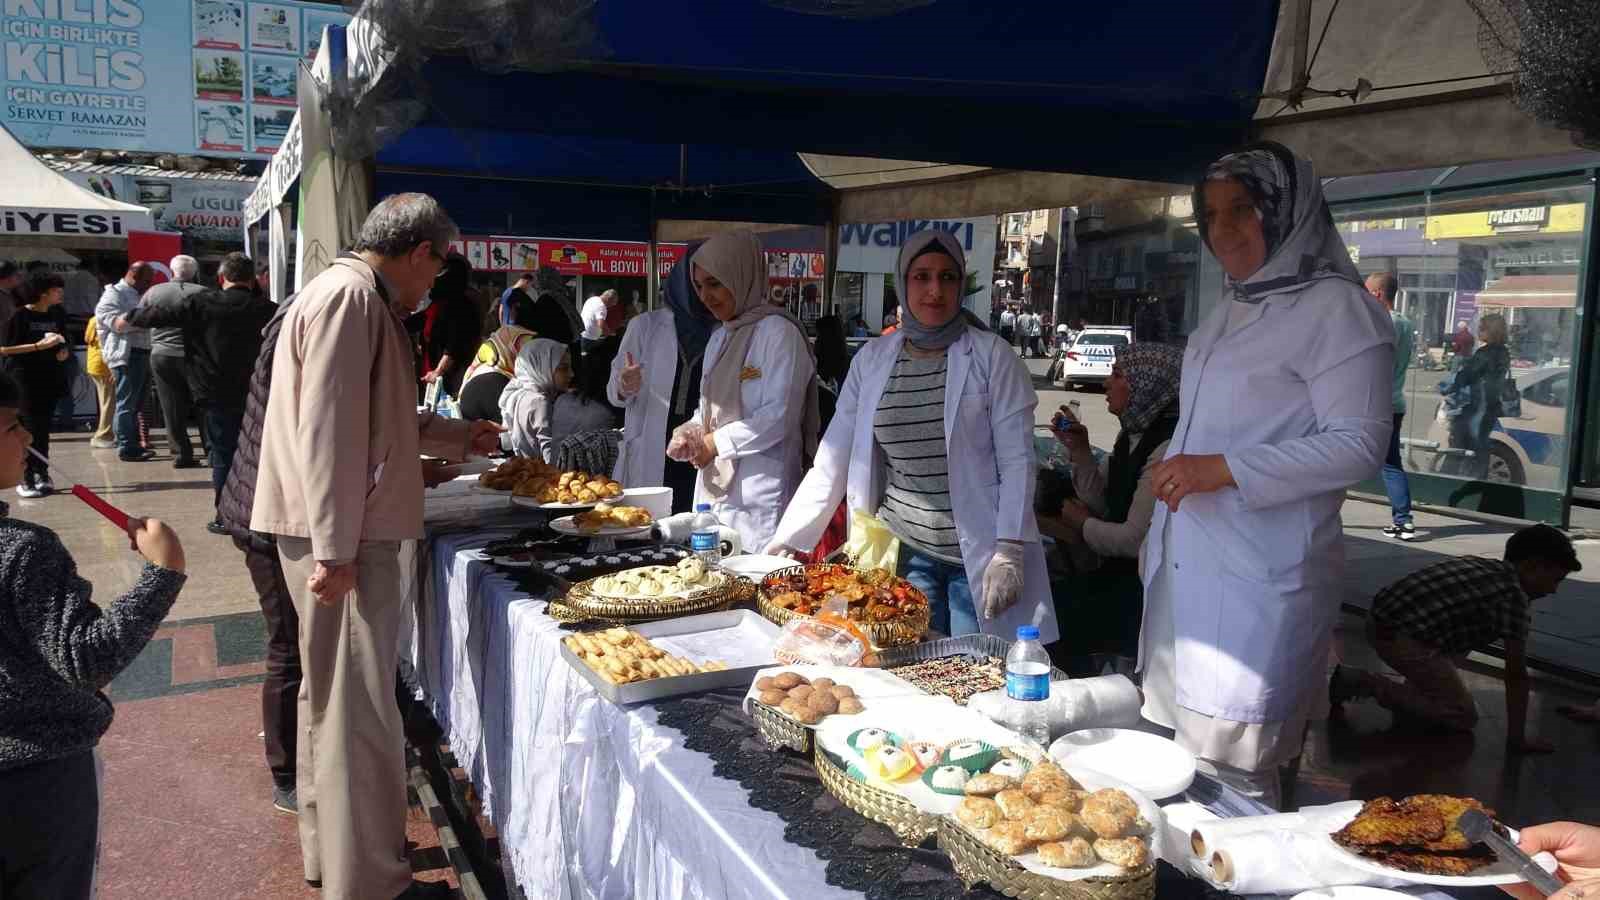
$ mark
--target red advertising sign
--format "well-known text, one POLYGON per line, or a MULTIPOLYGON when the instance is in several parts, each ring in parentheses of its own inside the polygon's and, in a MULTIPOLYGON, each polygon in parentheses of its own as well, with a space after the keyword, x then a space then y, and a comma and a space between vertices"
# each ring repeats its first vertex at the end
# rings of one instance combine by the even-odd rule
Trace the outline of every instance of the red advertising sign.
MULTIPOLYGON (((579 275, 645 278, 648 244, 633 242, 591 241, 569 241, 557 239, 496 236, 467 236, 452 244, 452 249, 464 253, 475 269, 504 272, 532 271, 549 266, 565 276, 579 275)), ((659 275, 664 278, 683 257, 685 246, 681 244, 660 244, 658 248, 659 275)))

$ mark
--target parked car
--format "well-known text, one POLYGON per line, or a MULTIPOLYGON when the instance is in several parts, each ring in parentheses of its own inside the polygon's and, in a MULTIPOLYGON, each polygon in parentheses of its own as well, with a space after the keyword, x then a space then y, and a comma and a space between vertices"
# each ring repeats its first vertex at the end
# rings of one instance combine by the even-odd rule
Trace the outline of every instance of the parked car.
POLYGON ((1052 382, 1070 391, 1077 385, 1102 384, 1109 378, 1118 350, 1134 342, 1131 326, 1086 326, 1076 337, 1066 350, 1058 353, 1052 374, 1052 382))
MULTIPOLYGON (((1488 482, 1555 489, 1562 485, 1567 443, 1566 425, 1571 383, 1571 367, 1563 366, 1514 371, 1514 378, 1521 396, 1520 416, 1502 416, 1490 434, 1488 482)), ((1473 451, 1468 448, 1450 448, 1450 417, 1447 402, 1439 401, 1425 439, 1403 438, 1413 470, 1448 475, 1471 470, 1466 463, 1473 451)))

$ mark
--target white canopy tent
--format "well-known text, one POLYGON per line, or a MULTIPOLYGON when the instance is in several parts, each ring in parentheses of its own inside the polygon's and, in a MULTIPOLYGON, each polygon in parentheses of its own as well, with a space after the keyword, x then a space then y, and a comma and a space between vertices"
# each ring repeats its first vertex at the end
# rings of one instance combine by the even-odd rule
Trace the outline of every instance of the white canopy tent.
POLYGON ((80 186, 37 159, 0 124, 0 171, 6 172, 6 187, 0 195, 0 241, 12 246, 32 248, 63 245, 86 249, 116 249, 125 245, 129 231, 153 229, 153 221, 147 208, 102 196, 80 186))

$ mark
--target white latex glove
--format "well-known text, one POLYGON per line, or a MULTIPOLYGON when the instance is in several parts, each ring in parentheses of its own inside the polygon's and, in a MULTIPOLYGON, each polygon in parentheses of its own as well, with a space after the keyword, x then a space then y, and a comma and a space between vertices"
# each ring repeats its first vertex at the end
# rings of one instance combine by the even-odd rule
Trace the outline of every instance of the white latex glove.
POLYGON ((786 544, 776 541, 769 544, 762 552, 766 555, 783 557, 799 561, 801 556, 800 551, 786 544))
POLYGON ((693 462, 702 452, 705 433, 703 426, 696 420, 690 419, 676 428, 670 437, 666 452, 667 458, 682 462, 693 462))
POLYGON ((996 550, 985 572, 982 588, 984 601, 983 617, 991 621, 1014 605, 1021 596, 1023 584, 1023 544, 1002 540, 997 542, 996 550))

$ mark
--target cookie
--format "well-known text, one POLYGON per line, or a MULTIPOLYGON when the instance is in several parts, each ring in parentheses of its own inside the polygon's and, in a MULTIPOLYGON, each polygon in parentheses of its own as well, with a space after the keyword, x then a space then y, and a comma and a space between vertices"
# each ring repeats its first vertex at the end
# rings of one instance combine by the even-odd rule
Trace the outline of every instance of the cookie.
POLYGON ((1037 843, 1029 839, 1026 835, 1024 826, 1019 822, 1003 821, 990 828, 983 837, 986 843, 1003 854, 1013 856, 1025 853, 1037 843))
POLYGON ((778 689, 787 691, 805 682, 800 675, 790 672, 785 672, 773 677, 773 685, 778 689))
POLYGON ((1124 868, 1136 868, 1143 865, 1149 861, 1149 851, 1143 841, 1134 837, 1102 838, 1093 842, 1093 850, 1102 860, 1124 868))
POLYGON ((1018 788, 1008 788, 997 793, 994 798, 996 802, 1007 820, 1017 820, 1038 806, 1018 788))
POLYGON ((1071 813, 1051 807, 1035 807, 1021 817, 1027 838, 1040 842, 1054 842, 1064 840, 1072 834, 1076 817, 1071 813))
POLYGON ((1037 848, 1040 858, 1046 865, 1064 868, 1082 868, 1096 865, 1099 859, 1089 841, 1081 837, 1072 837, 1063 841, 1044 843, 1037 848))
POLYGON ((838 700, 838 712, 841 714, 857 714, 864 711, 864 707, 858 699, 852 696, 847 696, 838 700))
POLYGON ((783 702, 789 698, 785 692, 773 689, 760 691, 758 698, 760 702, 769 706, 780 706, 783 702))
MULTIPOLYGON (((988 773, 983 773, 971 776, 967 781, 964 789, 967 794, 977 796, 992 796, 1004 790, 1014 787, 1016 783, 1004 776, 988 773)), ((942 765, 956 765, 953 763, 945 763, 942 765)))
POLYGON ((956 809, 956 817, 962 824, 975 829, 986 829, 998 824, 1002 818, 1000 809, 993 799, 985 797, 967 796, 956 809))
POLYGON ((830 693, 823 691, 814 691, 808 697, 806 702, 809 708, 821 715, 827 715, 837 712, 839 708, 839 701, 830 693))
POLYGON ((788 692, 791 697, 800 701, 806 701, 814 691, 814 688, 806 684, 801 684, 789 689, 788 692))

